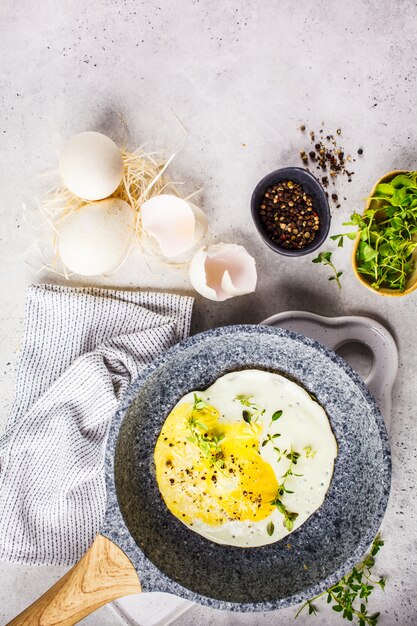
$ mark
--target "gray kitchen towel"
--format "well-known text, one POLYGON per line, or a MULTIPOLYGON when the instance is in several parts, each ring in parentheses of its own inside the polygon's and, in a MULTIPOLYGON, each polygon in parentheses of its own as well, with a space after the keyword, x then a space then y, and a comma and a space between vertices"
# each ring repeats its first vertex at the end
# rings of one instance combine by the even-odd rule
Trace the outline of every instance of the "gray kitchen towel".
POLYGON ((106 497, 103 468, 105 446, 110 424, 119 400, 131 381, 158 355, 189 335, 193 298, 163 293, 111 290, 96 288, 71 288, 53 285, 39 285, 28 288, 23 346, 17 376, 15 398, 10 418, 4 435, 0 439, 0 560, 29 564, 72 565, 82 556, 99 530, 105 513, 106 497))

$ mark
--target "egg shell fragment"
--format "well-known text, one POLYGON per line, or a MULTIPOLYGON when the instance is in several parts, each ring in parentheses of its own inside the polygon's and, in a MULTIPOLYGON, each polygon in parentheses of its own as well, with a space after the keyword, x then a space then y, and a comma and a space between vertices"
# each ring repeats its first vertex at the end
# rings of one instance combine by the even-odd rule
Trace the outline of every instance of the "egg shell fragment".
POLYGON ((255 290, 257 281, 257 274, 255 260, 242 245, 221 243, 210 246, 204 246, 197 251, 190 264, 189 273, 190 280, 194 289, 203 296, 214 301, 223 301, 232 297, 250 293, 255 290))
POLYGON ((135 218, 134 213, 129 204, 122 200, 113 198, 109 198, 95 203, 86 204, 63 219, 58 229, 58 249, 62 262, 71 271, 84 276, 91 276, 115 271, 127 256, 134 234, 135 218))
POLYGON ((196 237, 201 238, 205 231, 207 226, 206 218, 200 209, 194 205, 172 194, 160 194, 145 201, 141 207, 141 223, 143 231, 156 241, 161 254, 167 258, 173 258, 187 251, 195 245, 196 237))
POLYGON ((65 145, 61 153, 59 161, 59 170, 64 185, 74 194, 83 199, 92 201, 107 198, 117 189, 123 177, 124 168, 122 154, 117 145, 108 137, 100 133, 92 131, 88 131, 74 135, 65 145))

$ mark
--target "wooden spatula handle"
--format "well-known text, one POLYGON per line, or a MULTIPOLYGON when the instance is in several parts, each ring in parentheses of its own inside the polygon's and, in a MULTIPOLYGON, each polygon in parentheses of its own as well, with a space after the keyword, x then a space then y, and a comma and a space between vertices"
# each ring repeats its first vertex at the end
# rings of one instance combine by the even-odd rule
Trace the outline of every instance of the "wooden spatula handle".
POLYGON ((51 588, 35 602, 10 622, 7 626, 71 626, 110 601, 123 596, 139 593, 141 588, 136 571, 128 558, 119 547, 102 535, 98 535, 84 557, 51 588))

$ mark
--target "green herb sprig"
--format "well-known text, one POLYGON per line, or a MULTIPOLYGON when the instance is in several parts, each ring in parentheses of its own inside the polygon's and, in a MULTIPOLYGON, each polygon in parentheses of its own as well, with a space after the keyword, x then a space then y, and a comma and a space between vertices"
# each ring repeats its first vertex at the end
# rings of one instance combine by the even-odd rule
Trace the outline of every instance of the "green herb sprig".
MULTIPOLYGON (((271 434, 267 434, 266 438, 262 443, 262 447, 263 447, 269 443, 275 444, 275 439, 281 436, 281 434, 280 433, 276 433, 272 435, 271 434)), ((280 452, 279 449, 274 447, 274 449, 275 449, 280 452)))
POLYGON ((283 516, 283 524, 290 532, 293 528, 295 519, 298 517, 298 513, 289 511, 282 501, 283 494, 293 494, 294 492, 287 489, 285 485, 287 480, 291 476, 302 476, 302 474, 296 474, 293 470, 294 465, 296 465, 299 458, 300 454, 291 447, 290 452, 286 453, 286 458, 290 460, 289 466, 286 472, 284 473, 282 482, 279 485, 276 497, 272 500, 271 504, 277 508, 283 516))
POLYGON ((315 457, 317 451, 312 449, 311 446, 307 446, 303 448, 303 450, 307 459, 310 458, 314 458, 314 455, 315 457))
POLYGON ((208 427, 199 417, 199 412, 209 405, 201 398, 194 394, 194 402, 191 414, 188 420, 188 427, 191 433, 187 440, 195 445, 212 464, 222 471, 225 466, 223 459, 223 452, 220 444, 224 438, 224 434, 215 435, 209 433, 208 427))
MULTIPOLYGON (((376 201, 376 206, 366 209, 363 215, 353 212, 350 222, 346 222, 342 225, 356 227, 360 233, 360 240, 356 255, 357 269, 366 279, 374 289, 386 288, 401 291, 405 290, 408 277, 415 268, 415 261, 413 253, 417 246, 417 172, 397 175, 391 182, 379 184, 376 188, 374 196, 370 199, 376 201)), ((338 246, 343 247, 344 238, 355 239, 358 232, 349 232, 335 235, 330 238, 338 241, 338 246)))
POLYGON ((329 266, 334 274, 327 279, 330 281, 335 281, 340 289, 341 287, 340 277, 343 275, 343 271, 337 271, 337 270, 332 261, 332 254, 329 250, 325 252, 320 252, 318 256, 311 261, 314 263, 321 263, 325 266, 329 266))
POLYGON ((318 613, 318 609, 314 602, 327 595, 327 603, 332 605, 333 610, 349 621, 356 619, 359 626, 377 626, 380 612, 368 613, 368 600, 377 585, 384 590, 386 582, 384 576, 377 579, 372 578, 371 572, 375 562, 375 557, 384 543, 378 533, 372 544, 370 551, 365 558, 336 584, 304 603, 295 615, 296 619, 304 609, 308 609, 308 615, 314 615, 318 613))
POLYGON ((283 412, 282 410, 278 410, 274 412, 271 418, 271 426, 273 422, 278 420, 282 416, 283 412))
POLYGON ((242 411, 242 417, 244 421, 250 425, 257 422, 259 418, 265 413, 265 409, 261 407, 257 404, 252 401, 253 395, 249 395, 239 394, 234 400, 239 402, 243 407, 247 407, 242 411))

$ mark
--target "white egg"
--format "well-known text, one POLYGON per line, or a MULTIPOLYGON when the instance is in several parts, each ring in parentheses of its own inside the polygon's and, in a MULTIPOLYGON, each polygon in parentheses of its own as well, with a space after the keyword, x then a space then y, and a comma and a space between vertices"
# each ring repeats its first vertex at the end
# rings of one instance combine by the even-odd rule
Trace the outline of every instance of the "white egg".
POLYGON ((338 449, 330 423, 324 410, 301 386, 279 374, 252 369, 228 373, 218 379, 206 390, 191 392, 181 399, 167 418, 155 448, 156 475, 161 493, 169 509, 191 530, 215 542, 244 548, 266 545, 282 539, 302 525, 322 504, 330 485, 338 449), (214 434, 218 440, 215 449, 221 451, 222 466, 215 466, 207 457, 207 448, 214 434), (190 429, 190 421, 194 420, 194 429, 200 439, 200 445, 190 429), (292 515, 292 528, 286 527, 286 514, 292 515), (196 398, 195 392, 202 408, 194 410, 196 398), (278 497, 284 509, 273 502, 278 497), (283 485, 286 490, 280 495, 279 490, 283 485))
POLYGON ((216 301, 223 301, 232 297, 250 293, 255 290, 257 281, 257 274, 255 260, 242 245, 221 243, 210 246, 204 246, 196 252, 190 264, 189 273, 190 280, 195 290, 206 298, 216 301))
POLYGON ((160 253, 167 258, 174 258, 191 249, 203 235, 207 227, 207 221, 203 212, 193 204, 172 194, 160 194, 145 201, 141 207, 141 224, 143 232, 156 240, 160 253))
POLYGON ((88 131, 74 135, 65 145, 61 153, 59 161, 59 170, 64 185, 75 195, 86 200, 97 200, 109 197, 118 188, 123 176, 123 161, 120 149, 109 137, 97 132, 88 131))
POLYGON ((132 240, 134 232, 135 218, 134 213, 129 204, 122 200, 113 198, 83 205, 80 209, 68 215, 59 225, 58 250, 64 265, 71 271, 81 275, 89 276, 101 274, 116 270, 127 256, 132 240))

